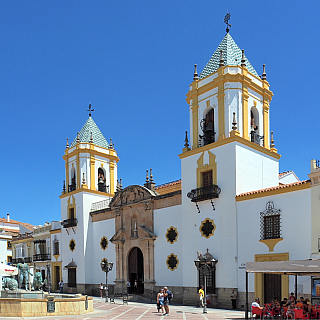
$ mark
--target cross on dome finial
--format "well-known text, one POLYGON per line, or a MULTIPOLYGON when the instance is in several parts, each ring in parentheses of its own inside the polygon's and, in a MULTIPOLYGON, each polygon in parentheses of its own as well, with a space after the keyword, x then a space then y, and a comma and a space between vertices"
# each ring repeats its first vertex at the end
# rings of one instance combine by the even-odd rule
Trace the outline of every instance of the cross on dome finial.
POLYGON ((229 32, 229 27, 231 27, 231 23, 230 25, 229 22, 231 15, 232 14, 228 13, 225 15, 224 22, 224 24, 225 22, 227 26, 226 31, 228 34, 229 32))
POLYGON ((95 111, 94 110, 94 108, 93 110, 91 104, 89 104, 89 109, 87 110, 89 113, 89 117, 91 117, 91 112, 95 111))

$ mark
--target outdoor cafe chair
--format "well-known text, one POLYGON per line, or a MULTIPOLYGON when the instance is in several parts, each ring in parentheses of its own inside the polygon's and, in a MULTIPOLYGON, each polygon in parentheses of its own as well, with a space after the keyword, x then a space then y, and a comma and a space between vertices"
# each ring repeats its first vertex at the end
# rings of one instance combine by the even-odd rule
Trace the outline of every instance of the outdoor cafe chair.
POLYGON ((295 319, 309 319, 309 315, 308 314, 304 314, 302 309, 296 309, 294 310, 295 314, 295 319))

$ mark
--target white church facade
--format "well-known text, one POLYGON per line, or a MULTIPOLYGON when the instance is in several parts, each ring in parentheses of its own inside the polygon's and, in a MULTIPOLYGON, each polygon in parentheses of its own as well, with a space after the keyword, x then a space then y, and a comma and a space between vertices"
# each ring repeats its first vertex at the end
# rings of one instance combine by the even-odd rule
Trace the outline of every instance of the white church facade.
MULTIPOLYGON (((264 67, 261 78, 228 32, 199 76, 196 67, 193 80, 189 87, 186 100, 189 106, 190 124, 189 139, 187 134, 184 148, 179 155, 181 162, 181 180, 156 187, 150 170, 144 186, 134 185, 123 188, 117 177, 118 156, 112 142, 108 143, 90 114, 88 119, 71 144, 67 144, 64 157, 66 173, 64 190, 61 195, 61 247, 62 275, 68 292, 75 291, 90 294, 97 292, 100 282, 105 283, 105 275, 99 264, 104 260, 112 261, 114 266, 108 277, 109 288, 116 292, 126 291, 127 281, 133 286, 135 279, 138 283, 137 292, 146 296, 154 296, 159 288, 166 285, 173 291, 175 300, 188 304, 196 303, 199 285, 204 282, 194 263, 198 251, 206 252, 207 248, 217 262, 208 279, 208 293, 213 304, 230 307, 230 295, 232 287, 238 289, 238 307, 244 306, 245 278, 245 264, 249 261, 298 260, 319 257, 320 221, 320 168, 315 160, 311 160, 310 180, 300 181, 292 171, 279 175, 280 156, 277 152, 270 129, 270 113, 272 96, 264 67)), ((250 275, 250 297, 259 296, 262 301, 267 300, 276 295, 280 298, 287 297, 294 288, 294 280, 286 276, 250 275)), ((300 278, 301 293, 310 294, 310 278, 300 278)))

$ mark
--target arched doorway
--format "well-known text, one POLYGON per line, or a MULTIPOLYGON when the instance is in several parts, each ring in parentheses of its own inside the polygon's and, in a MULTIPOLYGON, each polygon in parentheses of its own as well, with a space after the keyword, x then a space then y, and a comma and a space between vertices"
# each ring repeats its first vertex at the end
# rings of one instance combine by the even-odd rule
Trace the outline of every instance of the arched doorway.
POLYGON ((135 248, 132 248, 128 256, 128 277, 131 284, 131 291, 132 293, 143 294, 144 292, 144 277, 143 258, 143 254, 141 250, 137 247, 133 247, 135 248), (135 279, 137 282, 137 289, 134 287, 135 279))

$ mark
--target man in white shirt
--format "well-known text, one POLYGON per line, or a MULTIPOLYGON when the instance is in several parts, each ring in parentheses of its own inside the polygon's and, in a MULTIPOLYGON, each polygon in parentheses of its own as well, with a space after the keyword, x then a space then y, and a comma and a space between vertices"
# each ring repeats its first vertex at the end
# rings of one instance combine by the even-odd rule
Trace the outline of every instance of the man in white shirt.
POLYGON ((253 302, 251 306, 256 307, 260 308, 258 309, 262 309, 264 308, 260 306, 260 302, 259 298, 256 298, 254 302, 253 302))

